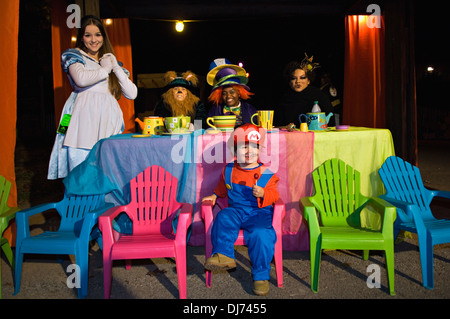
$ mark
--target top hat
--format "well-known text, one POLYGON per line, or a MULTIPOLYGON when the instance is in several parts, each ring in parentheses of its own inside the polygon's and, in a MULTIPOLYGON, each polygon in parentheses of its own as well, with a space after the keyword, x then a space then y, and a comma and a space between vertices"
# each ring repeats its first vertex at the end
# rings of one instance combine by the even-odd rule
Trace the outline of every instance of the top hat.
POLYGON ((245 69, 233 64, 228 60, 224 58, 218 58, 213 61, 210 65, 208 74, 207 75, 207 83, 212 86, 217 85, 219 81, 223 79, 224 77, 232 75, 237 78, 242 82, 239 84, 247 84, 248 80, 245 69))

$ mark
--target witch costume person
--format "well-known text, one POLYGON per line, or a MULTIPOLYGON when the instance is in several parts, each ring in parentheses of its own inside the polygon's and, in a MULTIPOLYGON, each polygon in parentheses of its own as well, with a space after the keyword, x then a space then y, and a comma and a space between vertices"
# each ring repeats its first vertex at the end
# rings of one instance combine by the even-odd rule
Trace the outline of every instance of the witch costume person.
POLYGON ((248 81, 245 69, 236 65, 231 64, 229 60, 222 58, 214 60, 210 65, 209 71, 207 75, 207 83, 213 87, 210 95, 208 98, 212 105, 208 113, 208 117, 223 115, 236 115, 236 122, 235 127, 251 122, 251 116, 257 112, 256 108, 246 101, 253 95, 247 85, 248 81))
MULTIPOLYGON (((333 110, 329 99, 320 89, 309 84, 313 81, 314 71, 320 65, 317 63, 313 63, 313 57, 308 57, 305 53, 305 58, 300 62, 296 61, 292 61, 286 65, 283 75, 288 85, 288 87, 282 95, 278 103, 277 116, 274 124, 277 126, 287 125, 289 123, 293 123, 300 128, 299 115, 311 112, 315 101, 318 101, 321 111, 327 114, 333 110)), ((329 126, 334 126, 334 120, 330 120, 329 126)))

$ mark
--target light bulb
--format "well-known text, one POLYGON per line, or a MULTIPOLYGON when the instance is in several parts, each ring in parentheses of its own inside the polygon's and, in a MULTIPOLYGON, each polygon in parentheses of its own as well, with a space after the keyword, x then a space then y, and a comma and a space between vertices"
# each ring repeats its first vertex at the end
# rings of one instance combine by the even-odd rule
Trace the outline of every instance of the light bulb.
POLYGON ((176 31, 178 32, 182 32, 184 29, 184 25, 183 21, 177 21, 175 27, 176 31))

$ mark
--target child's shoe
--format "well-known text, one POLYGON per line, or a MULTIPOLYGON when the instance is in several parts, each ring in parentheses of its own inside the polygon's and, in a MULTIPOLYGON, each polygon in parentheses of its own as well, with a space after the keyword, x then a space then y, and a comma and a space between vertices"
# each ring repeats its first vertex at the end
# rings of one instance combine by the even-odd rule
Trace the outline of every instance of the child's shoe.
POLYGON ((236 263, 234 259, 219 253, 216 253, 206 260, 205 265, 204 264, 205 269, 212 271, 215 270, 220 270, 218 269, 225 270, 232 269, 236 267, 236 263))
POLYGON ((254 281, 254 286, 253 291, 256 295, 263 296, 267 295, 269 292, 269 282, 268 280, 265 280, 261 281, 254 281))

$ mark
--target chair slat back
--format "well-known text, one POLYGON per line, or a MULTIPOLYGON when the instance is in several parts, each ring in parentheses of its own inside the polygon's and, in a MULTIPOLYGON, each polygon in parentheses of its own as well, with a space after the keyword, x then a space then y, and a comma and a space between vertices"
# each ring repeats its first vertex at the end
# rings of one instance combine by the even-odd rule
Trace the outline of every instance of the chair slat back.
POLYGON ((11 183, 4 177, 0 175, 0 215, 4 212, 9 209, 7 203, 11 187, 11 183))
POLYGON ((430 205, 431 198, 430 193, 424 186, 419 169, 415 166, 414 166, 400 158, 395 156, 390 156, 383 164, 379 171, 380 176, 386 189, 386 196, 395 199, 415 204, 419 207, 420 211, 426 214, 431 214, 430 205))
POLYGON ((133 234, 161 233, 169 230, 170 226, 167 220, 170 215, 174 211, 177 204, 176 197, 178 180, 163 168, 159 166, 150 166, 138 175, 130 182, 131 196, 131 204, 136 208, 128 213, 133 222, 133 234))
POLYGON ((84 218, 87 212, 94 210, 100 207, 104 202, 104 195, 73 195, 69 196, 65 194, 63 200, 59 203, 57 208, 61 216, 61 221, 59 231, 75 231, 77 234, 81 229, 84 218))
POLYGON ((313 172, 313 177, 315 193, 311 200, 318 210, 320 214, 321 222, 323 226, 341 226, 348 225, 348 217, 361 205, 364 198, 360 193, 360 173, 341 160, 335 159, 330 159, 325 162, 313 172))

